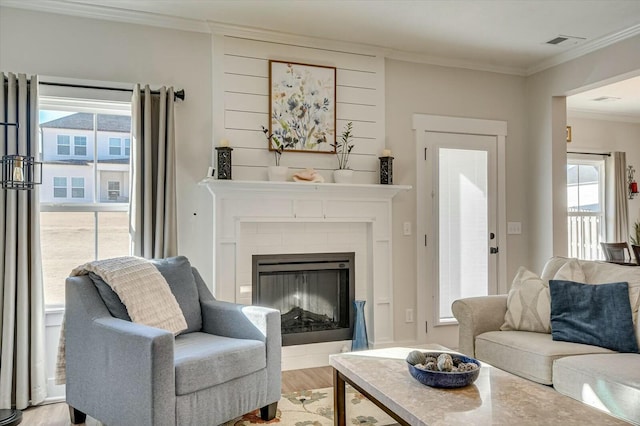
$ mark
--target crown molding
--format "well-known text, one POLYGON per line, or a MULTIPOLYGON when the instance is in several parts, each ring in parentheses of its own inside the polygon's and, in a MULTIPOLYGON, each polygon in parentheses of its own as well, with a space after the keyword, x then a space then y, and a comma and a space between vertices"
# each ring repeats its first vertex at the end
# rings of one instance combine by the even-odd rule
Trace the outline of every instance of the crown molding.
POLYGON ((521 76, 527 76, 526 69, 521 67, 496 66, 485 63, 452 58, 440 57, 421 54, 413 52, 409 52, 393 50, 388 50, 385 56, 390 59, 402 61, 427 64, 448 67, 452 67, 478 71, 482 71, 521 76))
POLYGON ((388 53, 389 49, 374 45, 339 41, 334 39, 306 36, 295 34, 229 24, 218 22, 208 21, 210 32, 215 35, 241 38, 294 45, 298 46, 311 47, 319 49, 366 56, 384 56, 388 53))
POLYGON ((580 57, 634 36, 640 34, 640 24, 638 24, 617 32, 612 33, 603 37, 589 41, 581 45, 547 59, 527 69, 527 76, 531 75, 580 57))
POLYGON ((526 68, 520 67, 498 66, 485 63, 454 58, 440 57, 405 51, 396 50, 374 45, 343 42, 332 39, 306 36, 194 19, 184 18, 107 6, 79 3, 72 0, 42 0, 36 1, 14 0, 0 0, 0 6, 44 12, 144 25, 187 31, 240 37, 313 47, 350 53, 376 56, 403 61, 522 76, 528 76, 569 61, 634 36, 640 34, 640 23, 628 28, 588 42, 526 68))
POLYGON ((394 50, 384 47, 373 45, 343 42, 332 39, 313 37, 209 21, 202 21, 128 10, 119 8, 78 3, 71 0, 41 0, 37 2, 20 0, 0 0, 0 6, 91 18, 188 31, 207 33, 223 36, 242 37, 252 39, 295 45, 300 45, 348 53, 382 57, 397 60, 420 63, 524 76, 526 71, 522 68, 493 66, 482 63, 394 50))
POLYGON ((204 33, 210 33, 209 27, 206 21, 183 18, 145 12, 136 11, 115 7, 77 3, 71 0, 43 0, 37 1, 11 0, 0 0, 0 6, 66 15, 120 22, 179 30, 204 33))
POLYGON ((640 123, 640 115, 635 115, 616 113, 597 111, 592 110, 576 109, 567 109, 567 118, 574 118, 594 120, 607 121, 621 122, 634 123, 640 123))

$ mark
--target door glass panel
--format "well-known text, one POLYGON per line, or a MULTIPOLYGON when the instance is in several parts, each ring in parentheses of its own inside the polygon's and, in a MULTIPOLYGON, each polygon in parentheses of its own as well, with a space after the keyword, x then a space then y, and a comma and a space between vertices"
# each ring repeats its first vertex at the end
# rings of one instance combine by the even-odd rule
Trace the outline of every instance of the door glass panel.
POLYGON ((438 155, 438 195, 438 228, 439 260, 438 264, 439 278, 439 306, 440 320, 452 319, 451 303, 460 298, 488 295, 489 258, 488 247, 489 230, 488 169, 488 151, 439 148, 438 155))

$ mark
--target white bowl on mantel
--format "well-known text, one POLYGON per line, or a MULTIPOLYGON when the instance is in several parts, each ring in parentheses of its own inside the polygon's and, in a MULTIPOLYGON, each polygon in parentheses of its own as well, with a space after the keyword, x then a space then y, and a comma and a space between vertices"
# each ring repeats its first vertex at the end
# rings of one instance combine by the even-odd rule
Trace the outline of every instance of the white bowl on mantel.
POLYGON ((348 183, 352 183, 353 179, 353 170, 347 169, 338 169, 333 171, 334 182, 337 183, 341 183, 343 184, 348 183))

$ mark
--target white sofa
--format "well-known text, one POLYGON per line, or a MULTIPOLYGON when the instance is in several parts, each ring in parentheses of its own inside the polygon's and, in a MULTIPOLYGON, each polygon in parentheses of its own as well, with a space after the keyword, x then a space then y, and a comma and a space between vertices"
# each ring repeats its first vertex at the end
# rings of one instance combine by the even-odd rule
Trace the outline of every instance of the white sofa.
MULTIPOLYGON (((507 294, 456 300, 452 306, 453 312, 459 323, 459 351, 511 373, 545 385, 552 385, 558 392, 603 410, 624 420, 640 425, 640 353, 620 353, 596 346, 552 340, 552 334, 523 331, 501 331, 507 309, 507 294)), ((584 275, 586 284, 598 284, 623 281, 629 282, 631 298, 637 298, 640 291, 640 267, 626 266, 594 261, 578 261, 584 275)), ((547 262, 540 277, 543 281, 553 279, 561 267, 571 259, 555 257, 547 262)), ((640 321, 635 317, 635 333, 640 346, 640 321)))

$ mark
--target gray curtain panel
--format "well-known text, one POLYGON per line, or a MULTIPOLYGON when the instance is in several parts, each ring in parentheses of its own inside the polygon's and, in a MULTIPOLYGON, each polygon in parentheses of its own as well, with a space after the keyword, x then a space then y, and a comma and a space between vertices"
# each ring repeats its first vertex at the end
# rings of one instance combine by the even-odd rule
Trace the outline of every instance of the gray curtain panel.
POLYGON ((174 95, 174 88, 161 88, 158 94, 152 94, 148 85, 141 89, 140 85, 136 85, 133 92, 132 103, 132 140, 130 216, 130 229, 134 255, 147 258, 163 258, 177 255, 176 181, 175 162, 174 95))
MULTIPOLYGON (((44 297, 40 241, 39 213, 39 191, 37 186, 31 190, 0 190, 0 410, 14 407, 21 409, 41 403, 46 395, 44 313, 44 297)), ((36 75, 28 79, 25 74, 0 73, 3 85, 0 95, 0 122, 18 123, 20 127, 0 126, 0 155, 10 155, 21 154, 35 157, 39 161, 38 138, 38 83, 36 75)))
POLYGON ((629 240, 628 217, 628 193, 626 163, 626 152, 612 152, 614 190, 614 204, 613 229, 612 235, 608 236, 607 241, 612 242, 625 242, 629 240))

